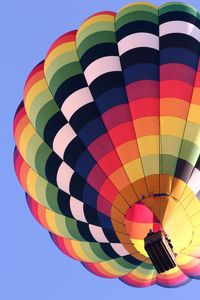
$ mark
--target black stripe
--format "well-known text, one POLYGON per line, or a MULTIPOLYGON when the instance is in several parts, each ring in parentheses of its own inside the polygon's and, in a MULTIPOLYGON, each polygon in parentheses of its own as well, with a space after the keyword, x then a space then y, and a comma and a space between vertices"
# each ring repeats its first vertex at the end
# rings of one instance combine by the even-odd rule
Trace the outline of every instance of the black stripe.
POLYGON ((90 231, 89 226, 88 224, 83 222, 77 221, 77 224, 78 230, 80 234, 83 238, 85 240, 89 242, 96 242, 96 241, 92 235, 90 231))
POLYGON ((194 16, 190 14, 185 12, 172 11, 164 14, 160 15, 159 19, 159 23, 162 24, 171 21, 183 21, 188 22, 195 25, 195 26, 200 27, 200 20, 198 19, 194 16))
POLYGON ((62 111, 59 111, 51 117, 48 121, 44 129, 44 134, 43 134, 45 142, 52 147, 53 143, 53 141, 56 135, 61 128, 65 125, 66 125, 67 121, 61 112, 62 111))
POLYGON ((94 61, 102 57, 109 56, 119 56, 117 44, 111 43, 103 43, 94 46, 85 52, 85 53, 80 60, 83 69, 84 71, 87 67, 89 65, 94 61))
POLYGON ((46 163, 45 169, 45 173, 48 181, 52 183, 57 186, 57 182, 56 177, 57 179, 57 173, 60 166, 62 162, 62 160, 53 152, 52 152, 48 159, 46 163))
POLYGON ((84 145, 79 138, 80 137, 75 137, 70 143, 65 150, 64 156, 64 160, 70 167, 74 169, 77 162, 82 153, 85 151, 85 147, 84 145))
POLYGON ((74 173, 71 178, 70 183, 70 194, 74 197, 81 200, 82 198, 83 200, 83 193, 84 189, 87 184, 83 178, 76 173, 74 173))
POLYGON ((115 232, 116 231, 107 230, 109 229, 102 228, 104 234, 110 243, 120 243, 120 242, 115 232))
POLYGON ((97 210, 94 209, 88 206, 84 205, 84 214, 86 219, 88 223, 96 225, 100 226, 99 225, 98 214, 97 210))
POLYGON ((66 98, 70 96, 70 95, 78 90, 87 86, 87 84, 85 78, 83 74, 79 74, 72 77, 71 77, 62 83, 57 90, 54 96, 54 98, 59 106, 60 107, 61 107, 66 98))
POLYGON ((177 33, 173 33, 161 37, 160 40, 160 48, 161 50, 166 48, 177 47, 184 48, 189 50, 193 52, 198 55, 199 53, 199 46, 200 46, 198 41, 192 37, 188 35, 184 34, 177 33))
POLYGON ((124 84, 121 72, 110 72, 100 76, 93 81, 90 86, 90 91, 91 89, 92 94, 95 99, 106 91, 116 87, 124 87, 124 84))
POLYGON ((62 191, 60 190, 58 190, 58 197, 57 199, 59 208, 63 215, 71 218, 74 218, 71 212, 70 205, 70 196, 62 191))
POLYGON ((159 65, 159 51, 155 49, 143 47, 140 48, 132 49, 125 53, 121 55, 120 59, 121 61, 121 65, 123 70, 132 65, 136 64, 145 63, 149 63, 159 65))
POLYGON ((94 103, 94 102, 90 103, 89 103, 78 109, 72 116, 69 123, 75 131, 76 132, 78 132, 86 125, 91 121, 99 117, 99 113, 94 103))
POLYGON ((176 177, 182 180, 186 183, 187 183, 190 177, 192 171, 194 167, 191 164, 184 160, 180 158, 178 158, 177 163, 175 174, 175 178, 176 177))
POLYGON ((99 244, 104 253, 110 257, 110 258, 114 259, 119 257, 119 254, 116 253, 109 243, 101 243, 99 244))
POLYGON ((138 265, 142 264, 142 262, 131 255, 125 255, 127 256, 123 256, 123 259, 128 262, 134 265, 138 265))
POLYGON ((195 168, 197 168, 200 172, 200 155, 198 159, 198 160, 195 166, 195 168))
POLYGON ((157 36, 159 36, 159 25, 156 24, 148 21, 136 21, 128 23, 119 29, 117 30, 116 34, 117 40, 118 42, 125 37, 131 34, 141 32, 151 33, 157 36))

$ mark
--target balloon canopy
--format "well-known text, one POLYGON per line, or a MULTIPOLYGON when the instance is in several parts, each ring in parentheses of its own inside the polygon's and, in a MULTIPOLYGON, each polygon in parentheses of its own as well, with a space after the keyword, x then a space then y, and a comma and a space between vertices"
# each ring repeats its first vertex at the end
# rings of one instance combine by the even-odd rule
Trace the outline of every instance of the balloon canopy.
POLYGON ((24 90, 24 99, 18 108, 14 120, 14 134, 16 146, 14 157, 15 170, 18 178, 26 193, 26 198, 31 212, 38 222, 48 230, 52 239, 59 249, 68 256, 81 262, 90 271, 99 276, 110 278, 118 278, 128 285, 139 287, 144 287, 156 284, 166 287, 173 287, 182 285, 194 278, 200 278, 200 85, 200 15, 196 9, 184 4, 175 2, 167 3, 159 7, 144 2, 128 4, 117 13, 104 11, 91 16, 80 26, 79 30, 66 33, 56 40, 50 48, 44 60, 33 69, 26 82, 24 90), (170 236, 176 256, 176 267, 159 275, 144 248, 144 239, 150 229, 157 231, 162 229, 170 236))

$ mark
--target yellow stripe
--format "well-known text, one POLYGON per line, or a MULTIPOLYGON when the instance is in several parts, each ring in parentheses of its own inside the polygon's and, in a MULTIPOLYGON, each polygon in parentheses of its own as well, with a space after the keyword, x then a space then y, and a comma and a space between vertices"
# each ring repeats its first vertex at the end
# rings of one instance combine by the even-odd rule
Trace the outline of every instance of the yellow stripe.
POLYGON ((35 98, 41 93, 47 89, 48 89, 47 83, 46 83, 45 79, 41 79, 32 86, 26 96, 25 101, 25 107, 28 115, 30 112, 31 106, 34 101, 35 98))
POLYGON ((185 126, 185 120, 175 117, 168 116, 166 117, 160 117, 161 133, 161 135, 170 135, 180 137, 182 137, 185 126))
POLYGON ((111 15, 103 14, 104 15, 99 15, 91 17, 82 24, 79 29, 77 33, 77 39, 79 35, 87 26, 88 26, 92 24, 94 24, 98 22, 113 22, 113 21, 115 17, 111 15))
POLYGON ((155 5, 148 2, 136 2, 134 3, 128 4, 126 5, 118 11, 118 13, 122 11, 127 8, 132 7, 138 6, 139 5, 143 5, 153 8, 157 9, 159 7, 155 5))
POLYGON ((193 143, 199 147, 200 149, 200 126, 196 124, 192 123, 188 121, 187 124, 184 136, 184 140, 185 139, 193 143))
POLYGON ((145 269, 140 266, 139 266, 130 273, 132 274, 139 279, 143 279, 144 281, 146 280, 150 280, 156 277, 156 273, 157 275, 156 271, 152 270, 145 269))
POLYGON ((141 157, 157 154, 159 154, 159 136, 155 135, 150 135, 152 136, 148 136, 142 137, 137 139, 138 144, 141 157))
POLYGON ((35 133, 35 131, 31 124, 29 123, 24 129, 21 134, 19 140, 19 151, 24 159, 26 162, 27 160, 27 154, 26 152, 28 143, 35 133))
MULTIPOLYGON (((57 225, 56 222, 55 213, 47 209, 45 210, 46 220, 48 225, 53 233, 55 233, 55 234, 60 236, 61 235, 62 237, 60 230, 59 230, 57 225)), ((60 217, 62 217, 61 214, 60 217)))
POLYGON ((71 245, 74 251, 79 258, 83 261, 87 261, 87 262, 91 261, 90 259, 83 250, 81 246, 81 243, 79 241, 75 240, 71 240, 71 245))
POLYGON ((113 260, 109 261, 108 262, 106 261, 98 263, 105 269, 105 270, 111 274, 117 275, 118 276, 122 276, 130 272, 129 269, 127 269, 119 265, 113 260), (119 268, 120 268, 120 270, 116 269, 119 268), (116 264, 116 268, 115 267, 116 264))
POLYGON ((46 71, 48 67, 55 59, 56 58, 61 55, 68 52, 76 51, 76 45, 75 41, 70 41, 72 42, 65 42, 65 43, 60 45, 52 50, 48 55, 45 60, 45 62, 44 69, 46 73, 46 71))
POLYGON ((132 183, 144 177, 143 169, 142 168, 141 161, 142 160, 138 159, 134 161, 132 161, 130 162, 125 165, 124 166, 125 169, 128 175, 128 176, 132 183))
POLYGON ((192 122, 196 124, 200 125, 200 105, 195 104, 191 104, 190 107, 190 109, 188 117, 188 121, 192 122))
POLYGON ((36 191, 36 184, 38 176, 37 173, 36 173, 31 169, 29 169, 29 171, 27 175, 27 186, 28 192, 34 200, 35 200, 40 203, 38 200, 38 197, 36 191))

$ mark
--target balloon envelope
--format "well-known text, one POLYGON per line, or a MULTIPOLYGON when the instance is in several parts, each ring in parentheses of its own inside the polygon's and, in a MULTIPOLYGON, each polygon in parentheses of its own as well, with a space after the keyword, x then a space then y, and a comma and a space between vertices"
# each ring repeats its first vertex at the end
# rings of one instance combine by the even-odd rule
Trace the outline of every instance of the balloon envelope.
POLYGON ((200 130, 200 66, 199 62, 200 46, 200 16, 196 9, 184 4, 172 2, 157 7, 149 3, 135 3, 125 6, 117 13, 106 11, 98 13, 88 18, 80 27, 78 31, 71 31, 58 38, 50 48, 44 60, 33 69, 26 82, 24 90, 24 99, 17 110, 14 121, 14 134, 16 145, 14 156, 16 174, 26 193, 26 198, 31 212, 41 225, 49 231, 52 239, 61 251, 71 258, 81 261, 88 270, 99 276, 110 278, 119 278, 130 286, 143 287, 157 284, 166 287, 180 286, 200 276, 200 130), (144 248, 144 238, 150 229, 158 230, 161 228, 168 234, 172 242, 176 255, 176 267, 162 274, 157 274, 156 270, 144 248))

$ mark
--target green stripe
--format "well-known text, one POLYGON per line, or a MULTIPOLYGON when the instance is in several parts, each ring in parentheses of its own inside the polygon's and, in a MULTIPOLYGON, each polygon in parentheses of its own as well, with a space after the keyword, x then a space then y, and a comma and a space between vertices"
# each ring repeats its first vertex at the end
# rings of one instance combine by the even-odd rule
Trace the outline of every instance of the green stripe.
POLYGON ((57 90, 63 82, 72 77, 78 74, 80 74, 82 73, 82 69, 80 64, 79 61, 65 65, 55 73, 51 80, 49 84, 49 88, 54 96, 57 90))
POLYGON ((106 254, 105 253, 101 247, 99 243, 91 242, 89 244, 91 249, 95 254, 95 255, 99 257, 100 261, 102 260, 102 261, 106 260, 110 260, 110 257, 106 254))
POLYGON ((182 136, 180 137, 169 135, 162 135, 160 136, 161 150, 161 154, 167 154, 172 155, 178 157, 182 140, 182 136))
POLYGON ((45 197, 48 204, 50 208, 51 209, 57 213, 59 214, 63 214, 60 209, 58 205, 58 191, 59 191, 57 187, 50 183, 46 181, 47 185, 46 183, 46 191, 44 191, 45 193, 44 197, 45 197))
POLYGON ((114 22, 97 22, 99 23, 92 24, 88 26, 79 34, 78 33, 78 37, 76 41, 77 47, 89 36, 96 33, 104 31, 108 31, 115 32, 115 29, 114 22))
POLYGON ((165 174, 169 175, 174 176, 176 168, 177 162, 177 157, 172 156, 172 155, 163 154, 161 155, 160 156, 160 174, 165 174))
POLYGON ((52 152, 52 151, 47 144, 43 143, 42 143, 36 153, 34 151, 33 155, 35 156, 35 162, 36 170, 39 174, 41 176, 45 178, 46 178, 45 170, 46 166, 46 163, 49 157, 52 152))
POLYGON ((73 238, 74 239, 81 241, 85 241, 84 239, 79 232, 77 225, 77 221, 73 219, 67 218, 66 218, 65 222, 68 230, 71 235, 73 238))
POLYGON ((194 16, 199 18, 199 14, 195 8, 189 5, 183 4, 185 3, 175 2, 169 2, 171 3, 166 3, 160 6, 159 11, 159 15, 162 15, 169 12, 173 12, 175 11, 188 13, 194 16))
POLYGON ((40 135, 43 137, 46 124, 47 124, 51 117, 55 114, 60 110, 55 101, 52 98, 52 101, 50 101, 45 105, 41 108, 36 117, 37 117, 35 121, 35 127, 40 135))
POLYGON ((145 175, 146 176, 154 174, 159 174, 159 154, 155 155, 150 155, 141 157, 141 159, 145 175))
POLYGON ((53 102, 52 96, 49 91, 48 89, 46 90, 45 90, 41 93, 35 97, 31 105, 30 109, 29 114, 28 116, 32 124, 36 127, 36 122, 38 115, 40 111, 45 105, 51 101, 53 102))
POLYGON ((56 72, 64 66, 70 64, 79 60, 76 51, 70 51, 65 53, 61 55, 60 55, 54 59, 48 67, 46 71, 45 72, 45 76, 48 83, 49 83, 56 72))
POLYGON ((32 169, 37 170, 35 158, 35 155, 43 142, 42 140, 36 132, 30 139, 28 142, 26 150, 27 158, 27 162, 32 169))
POLYGON ((147 21, 155 24, 158 25, 159 23, 158 15, 152 14, 154 13, 139 11, 135 12, 129 13, 119 18, 116 18, 116 30, 118 30, 125 25, 131 23, 131 22, 140 21, 147 21))
POLYGON ((79 45, 78 50, 79 57, 81 58, 87 50, 99 44, 106 43, 116 43, 116 37, 115 32, 107 31, 103 31, 101 32, 100 32, 93 34, 89 36, 79 45))
POLYGON ((61 215, 55 215, 55 222, 58 228, 60 235, 61 236, 70 239, 77 239, 81 238, 77 231, 75 230, 76 222, 73 220, 65 217, 61 215), (74 231, 72 232, 70 231, 70 227, 73 226, 74 231))
POLYGON ((111 266, 112 267, 118 271, 122 272, 126 273, 125 274, 129 272, 138 266, 136 265, 135 265, 126 261, 123 257, 118 257, 120 258, 113 259, 109 261, 109 263, 111 266))
POLYGON ((186 140, 182 140, 181 150, 180 151, 179 158, 180 158, 186 161, 192 165, 193 166, 195 166, 199 156, 199 147, 195 145, 195 144, 191 142, 186 140))
POLYGON ((155 8, 146 4, 140 4, 136 5, 133 5, 128 7, 122 8, 123 9, 119 11, 116 17, 116 21, 117 20, 122 17, 126 15, 134 12, 139 13, 137 12, 141 13, 145 12, 153 14, 156 16, 158 15, 158 8, 155 8))

